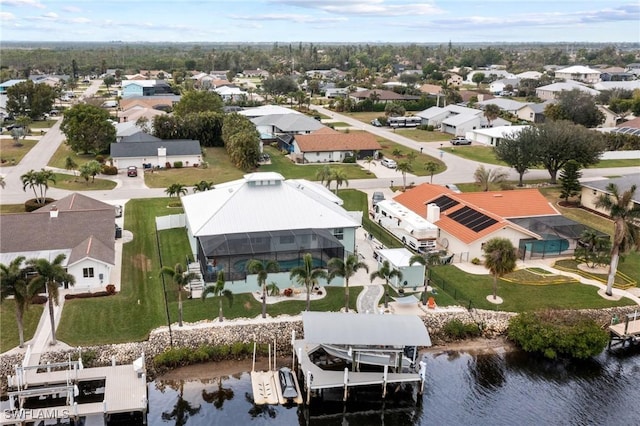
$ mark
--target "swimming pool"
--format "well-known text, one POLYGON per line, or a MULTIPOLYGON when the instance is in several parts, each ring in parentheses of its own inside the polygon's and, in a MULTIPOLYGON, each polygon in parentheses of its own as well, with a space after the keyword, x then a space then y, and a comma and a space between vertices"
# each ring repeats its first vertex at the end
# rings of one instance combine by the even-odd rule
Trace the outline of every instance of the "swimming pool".
MULTIPOLYGON (((287 271, 292 269, 298 266, 302 266, 302 259, 292 259, 288 260, 282 260, 278 261, 279 266, 281 271, 287 271)), ((246 272, 246 265, 251 259, 245 259, 235 262, 233 266, 234 271, 239 272, 246 272)), ((313 268, 326 268, 326 263, 321 260, 322 259, 313 258, 313 268)))
POLYGON ((560 238, 554 235, 542 235, 544 239, 539 241, 527 242, 525 245, 527 252, 534 253, 560 253, 568 249, 570 245, 568 240, 560 238))

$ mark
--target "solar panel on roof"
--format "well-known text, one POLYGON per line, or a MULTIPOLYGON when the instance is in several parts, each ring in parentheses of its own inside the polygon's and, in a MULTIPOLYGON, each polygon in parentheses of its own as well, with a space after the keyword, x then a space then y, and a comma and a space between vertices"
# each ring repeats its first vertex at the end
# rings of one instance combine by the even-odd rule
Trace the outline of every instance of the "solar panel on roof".
POLYGON ((468 206, 466 206, 448 215, 450 218, 475 232, 479 232, 491 226, 498 221, 468 206))
POLYGON ((443 212, 459 204, 459 202, 452 199, 445 195, 443 195, 432 202, 434 203, 439 207, 441 212, 443 212))

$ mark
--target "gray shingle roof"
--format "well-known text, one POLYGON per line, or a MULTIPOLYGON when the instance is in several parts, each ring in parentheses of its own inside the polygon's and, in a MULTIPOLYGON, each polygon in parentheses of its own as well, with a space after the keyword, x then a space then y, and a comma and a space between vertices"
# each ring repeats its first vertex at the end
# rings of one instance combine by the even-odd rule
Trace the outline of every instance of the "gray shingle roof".
POLYGON ((158 155, 158 148, 165 147, 167 156, 190 155, 199 155, 201 152, 200 143, 196 140, 162 140, 158 142, 129 142, 111 143, 110 155, 115 158, 142 157, 154 156, 158 155))
POLYGON ((254 118, 250 120, 257 126, 273 126, 285 132, 292 132, 313 131, 325 126, 322 123, 315 119, 301 114, 278 114, 276 115, 268 115, 254 118))

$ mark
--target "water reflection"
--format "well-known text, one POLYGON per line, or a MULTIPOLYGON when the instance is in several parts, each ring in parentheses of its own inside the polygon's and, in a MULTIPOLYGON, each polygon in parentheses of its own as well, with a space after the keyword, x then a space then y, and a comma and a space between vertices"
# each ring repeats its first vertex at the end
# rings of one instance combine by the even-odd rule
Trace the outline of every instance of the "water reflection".
POLYGON ((474 356, 463 352, 430 354, 425 357, 428 367, 424 395, 416 401, 416 389, 405 388, 389 389, 388 399, 382 401, 380 387, 364 388, 352 393, 346 405, 341 402, 342 390, 325 391, 322 399, 313 400, 310 407, 255 406, 248 372, 233 376, 213 377, 207 380, 169 381, 160 380, 150 384, 150 402, 149 425, 180 424, 193 425, 298 425, 363 426, 447 425, 468 424, 478 425, 549 424, 599 424, 636 425, 640 416, 640 347, 635 352, 616 355, 604 353, 592 360, 575 362, 552 361, 518 352, 474 356))

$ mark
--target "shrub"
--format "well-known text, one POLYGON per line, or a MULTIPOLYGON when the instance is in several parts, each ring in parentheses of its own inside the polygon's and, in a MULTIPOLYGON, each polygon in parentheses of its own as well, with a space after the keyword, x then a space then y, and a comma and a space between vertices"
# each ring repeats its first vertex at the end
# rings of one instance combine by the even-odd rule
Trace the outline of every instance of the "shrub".
POLYGON ((106 287, 106 292, 110 295, 112 295, 116 293, 116 289, 115 285, 111 284, 108 284, 106 287))
POLYGON ((455 339, 462 339, 470 337, 478 337, 481 333, 480 329, 477 324, 473 323, 464 323, 457 319, 452 319, 445 324, 443 328, 443 332, 449 337, 455 339))
POLYGON ((291 288, 286 288, 283 293, 285 297, 291 297, 293 294, 293 289, 291 288))
POLYGON ((183 166, 183 162, 181 161, 174 161, 173 166, 175 168, 182 168, 183 166))
POLYGON ((105 162, 105 156, 100 154, 98 155, 96 155, 95 160, 99 162, 100 164, 104 164, 105 162))
POLYGON ((108 165, 103 165, 102 169, 102 173, 106 175, 116 175, 118 174, 118 170, 117 167, 108 165))
POLYGON ((584 359, 597 355, 605 348, 609 340, 608 334, 592 319, 582 314, 571 311, 559 311, 550 310, 537 312, 525 312, 514 317, 509 321, 508 337, 526 351, 541 353, 546 357, 552 359, 559 357, 566 357, 584 359))
POLYGON ((475 265, 480 265, 481 263, 480 259, 476 257, 474 257, 471 261, 472 264, 475 265))
POLYGON ((354 156, 347 156, 343 159, 343 163, 352 163, 350 164, 356 163, 356 157, 354 156))
POLYGON ((231 350, 230 352, 233 357, 237 357, 245 353, 245 344, 241 342, 236 342, 231 345, 231 350))
POLYGON ((171 169, 172 167, 171 163, 170 162, 166 162, 165 164, 165 168, 167 169, 171 169))
POLYGON ((48 300, 46 296, 38 295, 36 295, 31 298, 31 304, 41 305, 47 303, 48 300))
POLYGON ((38 204, 36 200, 37 199, 30 199, 26 201, 24 205, 25 207, 25 212, 31 212, 51 203, 55 202, 57 200, 50 198, 45 198, 45 203, 43 204, 38 204))
POLYGON ((80 299, 109 296, 113 294, 115 294, 115 292, 111 294, 106 291, 98 291, 100 292, 95 292, 91 293, 87 292, 83 293, 69 294, 65 294, 65 300, 80 299))

